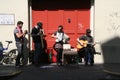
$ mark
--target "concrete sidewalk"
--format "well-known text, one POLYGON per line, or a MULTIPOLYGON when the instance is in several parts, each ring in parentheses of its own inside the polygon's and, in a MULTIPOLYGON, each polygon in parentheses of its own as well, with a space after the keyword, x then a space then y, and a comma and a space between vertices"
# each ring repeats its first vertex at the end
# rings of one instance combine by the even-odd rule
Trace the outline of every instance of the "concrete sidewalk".
POLYGON ((0 80, 5 80, 10 79, 10 78, 15 76, 21 73, 22 71, 20 69, 16 69, 13 65, 0 65, 0 80))
POLYGON ((102 65, 104 66, 104 72, 108 73, 108 74, 120 77, 120 64, 118 63, 115 63, 111 64, 106 64, 102 65))

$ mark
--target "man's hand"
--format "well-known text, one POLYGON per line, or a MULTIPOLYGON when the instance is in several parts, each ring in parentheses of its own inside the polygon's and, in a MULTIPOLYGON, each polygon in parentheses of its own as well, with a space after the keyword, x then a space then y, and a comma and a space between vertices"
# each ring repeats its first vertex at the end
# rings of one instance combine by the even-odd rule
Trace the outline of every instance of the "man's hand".
POLYGON ((29 32, 26 30, 24 30, 24 34, 27 34, 29 32))
POLYGON ((24 36, 29 32, 26 30, 24 30, 23 35, 24 36))

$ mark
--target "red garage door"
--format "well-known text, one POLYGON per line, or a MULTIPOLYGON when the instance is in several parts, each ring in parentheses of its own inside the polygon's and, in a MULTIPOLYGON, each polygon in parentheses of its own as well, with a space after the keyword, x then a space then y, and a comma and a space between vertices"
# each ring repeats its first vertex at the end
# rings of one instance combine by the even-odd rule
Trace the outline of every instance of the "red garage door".
POLYGON ((33 26, 38 22, 40 21, 43 22, 43 27, 45 30, 45 34, 47 35, 46 39, 47 41, 48 47, 52 47, 54 43, 55 40, 52 37, 51 39, 51 34, 55 32, 57 29, 59 25, 63 25, 64 27, 64 32, 68 34, 69 35, 71 39, 70 40, 71 45, 74 47, 76 47, 76 41, 77 37, 83 34, 85 34, 85 31, 88 27, 89 29, 90 23, 90 0, 73 0, 75 1, 69 0, 42 0, 44 1, 40 0, 33 0, 32 3, 32 21, 33 26))

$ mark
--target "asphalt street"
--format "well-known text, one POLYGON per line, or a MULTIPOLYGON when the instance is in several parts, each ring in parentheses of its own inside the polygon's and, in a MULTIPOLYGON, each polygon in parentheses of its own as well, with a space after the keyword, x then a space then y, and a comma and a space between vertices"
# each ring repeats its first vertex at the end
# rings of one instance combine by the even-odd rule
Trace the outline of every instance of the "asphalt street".
POLYGON ((9 69, 5 69, 4 67, 0 67, 0 69, 4 71, 6 70, 6 72, 9 71, 8 75, 9 74, 10 74, 12 75, 4 76, 2 74, 2 78, 0 78, 0 80, 120 80, 120 78, 116 77, 114 77, 110 75, 105 72, 104 73, 104 68, 102 64, 96 64, 93 66, 89 66, 91 65, 86 66, 83 64, 71 64, 60 66, 48 64, 43 64, 45 65, 42 65, 38 67, 36 67, 33 65, 26 66, 18 69, 17 70, 14 66, 8 67, 9 66, 5 67, 9 69), (11 70, 11 74, 10 72, 11 70))

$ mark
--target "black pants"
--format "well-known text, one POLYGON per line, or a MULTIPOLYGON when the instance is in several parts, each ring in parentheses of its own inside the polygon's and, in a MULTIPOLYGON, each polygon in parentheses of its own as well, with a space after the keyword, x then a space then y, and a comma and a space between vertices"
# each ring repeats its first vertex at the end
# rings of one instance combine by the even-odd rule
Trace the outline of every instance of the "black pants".
POLYGON ((43 51, 42 47, 40 43, 35 43, 34 45, 35 49, 34 58, 34 64, 36 65, 40 64, 40 59, 43 52, 43 51))
POLYGON ((56 49, 57 53, 57 63, 62 63, 62 55, 63 49, 61 47, 60 49, 56 49))
POLYGON ((62 63, 62 57, 63 47, 62 49, 63 43, 61 42, 56 42, 53 47, 54 47, 54 49, 57 53, 57 63, 62 63), (55 45, 59 43, 60 45, 61 43, 61 47, 57 47, 56 49, 55 45))

